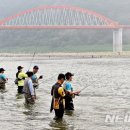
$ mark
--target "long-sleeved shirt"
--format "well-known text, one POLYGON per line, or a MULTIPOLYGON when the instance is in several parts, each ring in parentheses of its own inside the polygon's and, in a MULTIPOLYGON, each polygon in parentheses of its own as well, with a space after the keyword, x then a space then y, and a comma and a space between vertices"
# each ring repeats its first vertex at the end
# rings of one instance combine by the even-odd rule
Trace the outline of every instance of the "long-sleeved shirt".
POLYGON ((24 93, 29 94, 33 96, 35 95, 35 92, 32 81, 30 78, 27 78, 24 83, 24 88, 23 89, 24 93))
POLYGON ((33 84, 31 80, 32 79, 28 80, 28 85, 30 92, 31 95, 35 95, 34 90, 33 84))

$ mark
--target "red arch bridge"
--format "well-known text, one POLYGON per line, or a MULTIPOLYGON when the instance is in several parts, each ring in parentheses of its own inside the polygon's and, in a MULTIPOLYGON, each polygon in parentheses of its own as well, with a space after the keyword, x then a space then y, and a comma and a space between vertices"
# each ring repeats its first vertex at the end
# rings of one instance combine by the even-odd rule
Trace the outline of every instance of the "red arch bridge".
POLYGON ((43 6, 41 7, 35 8, 27 10, 18 14, 8 17, 0 21, 0 29, 109 29, 113 30, 113 51, 116 52, 121 52, 122 50, 122 30, 123 28, 127 28, 127 26, 124 26, 120 25, 116 22, 100 14, 90 10, 84 9, 78 7, 68 6, 43 6))

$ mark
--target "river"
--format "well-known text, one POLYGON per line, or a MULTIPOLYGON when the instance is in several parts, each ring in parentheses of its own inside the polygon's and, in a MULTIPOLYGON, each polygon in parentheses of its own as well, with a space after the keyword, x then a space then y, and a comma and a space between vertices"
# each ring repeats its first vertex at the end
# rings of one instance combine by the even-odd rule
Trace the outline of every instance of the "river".
POLYGON ((102 58, 78 59, 63 58, 63 57, 55 59, 53 58, 39 59, 35 58, 32 62, 30 70, 34 65, 38 65, 40 69, 38 75, 42 74, 44 78, 40 81, 40 85, 37 90, 37 100, 35 105, 29 107, 25 106, 24 101, 24 97, 21 95, 17 95, 17 86, 14 84, 15 74, 19 65, 24 66, 24 71, 28 71, 30 63, 30 59, 23 57, 6 57, 1 61, 0 65, 6 69, 5 73, 9 79, 6 88, 8 92, 0 93, 0 130, 63 130, 125 130, 129 130, 130 124, 129 122, 122 120, 111 122, 106 122, 106 115, 118 115, 122 117, 130 114, 130 58, 102 58), (52 86, 56 81, 59 73, 67 73, 65 72, 70 71, 75 74, 72 82, 74 90, 82 90, 80 96, 75 97, 74 101, 75 107, 75 112, 65 112, 64 119, 58 121, 54 120, 54 112, 51 113, 49 112, 51 99, 50 92, 52 86))

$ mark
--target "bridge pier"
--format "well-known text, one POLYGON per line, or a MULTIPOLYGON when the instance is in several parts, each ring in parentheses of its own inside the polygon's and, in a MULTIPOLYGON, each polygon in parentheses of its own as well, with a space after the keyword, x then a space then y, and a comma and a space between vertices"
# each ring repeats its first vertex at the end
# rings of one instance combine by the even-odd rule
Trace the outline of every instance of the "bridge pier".
POLYGON ((122 28, 118 28, 120 29, 113 30, 113 52, 122 52, 122 28))

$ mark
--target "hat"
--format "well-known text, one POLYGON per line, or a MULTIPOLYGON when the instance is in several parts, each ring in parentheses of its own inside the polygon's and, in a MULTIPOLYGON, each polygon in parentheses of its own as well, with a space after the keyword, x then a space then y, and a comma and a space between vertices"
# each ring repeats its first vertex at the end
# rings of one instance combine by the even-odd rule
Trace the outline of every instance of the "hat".
POLYGON ((19 66, 18 65, 17 69, 20 70, 24 68, 25 67, 19 66))
POLYGON ((32 68, 34 69, 38 69, 40 68, 36 65, 32 68))
POLYGON ((70 72, 68 72, 64 75, 67 76, 73 76, 75 75, 70 72))
POLYGON ((65 75, 65 76, 67 80, 72 76, 73 76, 75 75, 69 72, 68 71, 65 75))
POLYGON ((5 71, 5 69, 4 68, 0 68, 0 72, 5 71))

